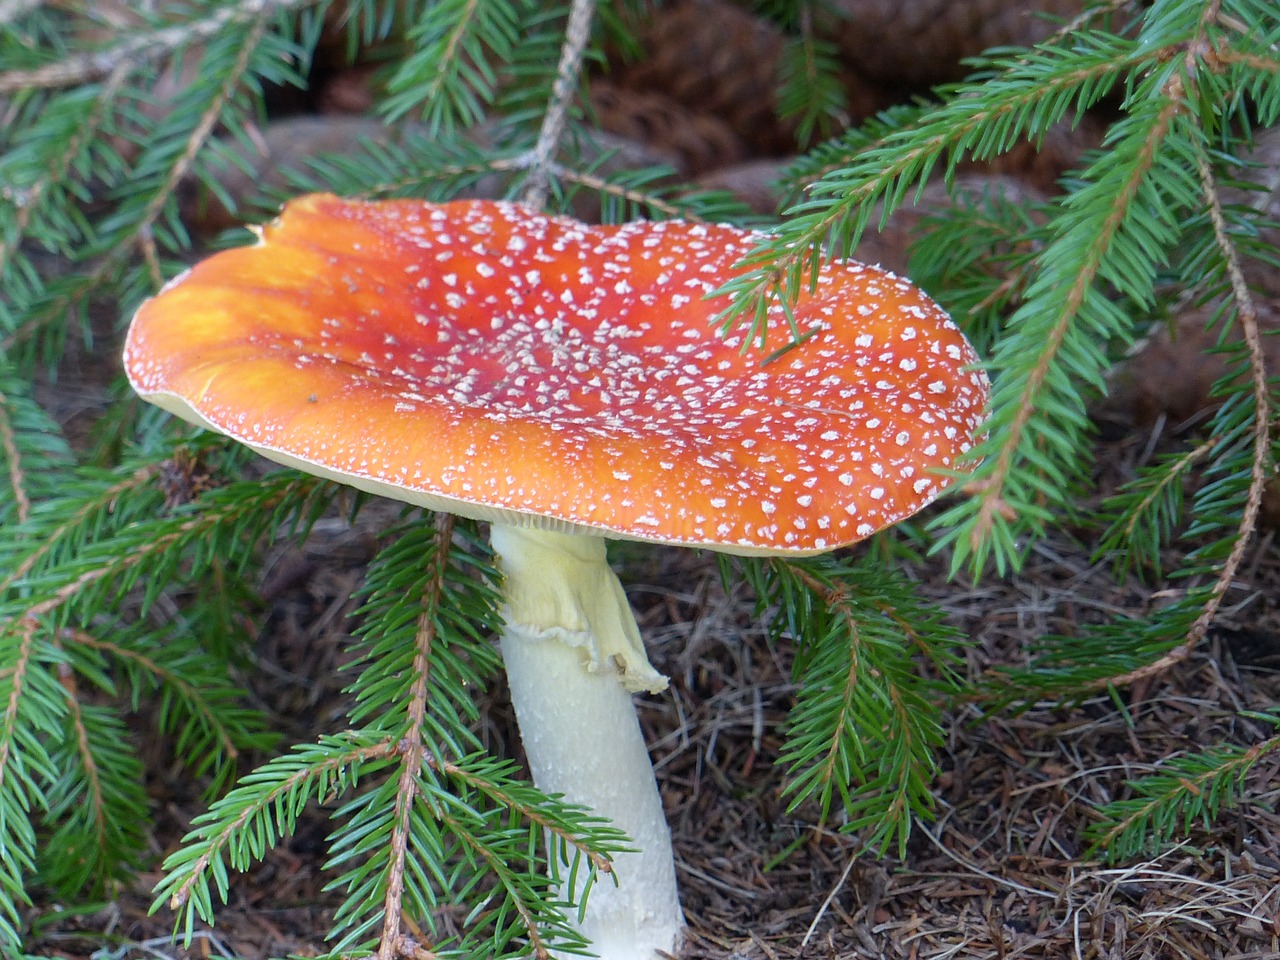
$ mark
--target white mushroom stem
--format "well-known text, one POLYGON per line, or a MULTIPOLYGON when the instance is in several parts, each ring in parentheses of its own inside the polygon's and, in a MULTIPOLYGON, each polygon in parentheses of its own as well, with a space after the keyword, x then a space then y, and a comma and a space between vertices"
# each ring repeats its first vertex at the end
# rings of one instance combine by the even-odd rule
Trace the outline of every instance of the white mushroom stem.
MULTIPOLYGON (((684 926, 678 900, 670 836, 652 767, 631 698, 631 690, 661 691, 667 682, 647 661, 634 618, 618 580, 607 564, 604 539, 494 524, 490 537, 504 578, 506 630, 500 641, 520 731, 535 783, 542 790, 590 808, 627 834, 634 850, 613 857, 613 876, 600 876, 576 925, 602 960, 653 960, 657 951, 675 952, 684 926)), ((583 883, 581 878, 561 895, 578 904, 583 883)))

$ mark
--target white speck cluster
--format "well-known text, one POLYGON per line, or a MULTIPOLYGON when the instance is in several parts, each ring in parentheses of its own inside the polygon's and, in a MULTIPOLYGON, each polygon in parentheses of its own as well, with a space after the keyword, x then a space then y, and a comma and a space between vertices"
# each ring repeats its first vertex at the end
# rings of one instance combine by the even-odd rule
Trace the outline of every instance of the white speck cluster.
MULTIPOLYGON (((254 251, 267 258, 284 256, 291 244, 324 250, 324 271, 303 281, 291 274, 280 283, 297 287, 295 302, 245 292, 238 308, 261 318, 228 369, 204 374, 205 395, 184 397, 203 421, 256 446, 389 494, 487 518, 593 529, 611 536, 708 545, 731 552, 818 552, 860 539, 929 503, 947 482, 939 473, 969 448, 986 399, 986 381, 960 331, 922 293, 901 278, 854 262, 829 264, 793 313, 808 339, 766 364, 762 352, 718 335, 708 323, 726 300, 707 296, 729 279, 758 236, 732 228, 669 222, 596 227, 485 201, 434 206, 405 200, 366 205, 319 196, 294 203, 254 251), (282 416, 282 403, 231 389, 262 356, 285 381, 296 374, 321 401, 282 416), (338 223, 321 237, 317 220, 338 223)), ((129 371, 141 393, 173 393, 174 361, 145 354, 145 328, 130 336, 129 371)), ((141 310, 134 327, 163 311, 163 294, 141 310)), ((238 327, 204 317, 209 339, 238 327)), ((198 266, 186 283, 201 282, 198 266)))

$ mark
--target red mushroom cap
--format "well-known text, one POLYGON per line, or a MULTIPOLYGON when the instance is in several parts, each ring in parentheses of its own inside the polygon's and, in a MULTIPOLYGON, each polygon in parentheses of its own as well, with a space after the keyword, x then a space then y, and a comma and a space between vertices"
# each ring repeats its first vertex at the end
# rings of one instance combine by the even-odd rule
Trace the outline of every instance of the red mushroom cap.
POLYGON ((814 294, 801 296, 793 315, 807 339, 771 363, 708 325, 727 299, 706 296, 734 276, 759 235, 729 227, 658 221, 594 227, 499 202, 351 201, 315 194, 292 201, 253 246, 218 253, 197 265, 140 308, 128 332, 124 366, 138 393, 182 417, 235 438, 272 459, 390 497, 481 519, 624 538, 703 546, 733 553, 816 553, 854 542, 920 509, 938 495, 978 426, 988 390, 974 352, 948 316, 913 285, 875 267, 849 262, 824 264, 814 294))

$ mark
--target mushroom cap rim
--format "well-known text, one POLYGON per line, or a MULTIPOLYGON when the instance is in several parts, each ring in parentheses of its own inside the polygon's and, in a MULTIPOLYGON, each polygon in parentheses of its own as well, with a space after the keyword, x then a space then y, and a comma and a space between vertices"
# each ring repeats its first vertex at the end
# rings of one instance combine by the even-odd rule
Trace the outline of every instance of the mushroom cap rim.
MULTIPOLYGON (((861 537, 817 547, 762 546, 658 536, 647 537, 597 524, 562 519, 540 514, 494 507, 452 496, 415 489, 365 475, 340 471, 281 449, 233 435, 206 418, 183 397, 168 391, 142 391, 134 388, 146 400, 193 425, 225 437, 250 449, 271 462, 352 487, 363 492, 439 512, 449 513, 479 521, 539 529, 554 532, 688 548, 699 548, 734 556, 779 557, 808 557, 821 555, 856 544, 867 538, 861 537)), ((940 488, 935 495, 919 505, 913 514, 925 508, 945 490, 940 488)), ((900 520, 879 527, 875 532, 880 532, 900 520)))

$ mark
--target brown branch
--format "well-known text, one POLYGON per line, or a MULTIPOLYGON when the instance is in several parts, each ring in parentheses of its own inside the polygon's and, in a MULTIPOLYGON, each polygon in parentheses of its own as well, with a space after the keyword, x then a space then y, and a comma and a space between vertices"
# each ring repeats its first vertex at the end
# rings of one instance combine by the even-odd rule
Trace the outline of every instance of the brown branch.
POLYGON ((541 209, 547 201, 551 171, 551 162, 566 125, 568 108, 578 81, 584 49, 589 41, 596 0, 573 0, 570 11, 556 76, 537 141, 527 159, 530 174, 521 198, 524 203, 536 209, 541 209))
POLYGON ((1224 65, 1241 65, 1255 71, 1273 74, 1280 72, 1280 62, 1275 59, 1252 54, 1243 53, 1225 47, 1218 50, 1216 54, 1218 61, 1224 65))
POLYGON ((1226 593, 1231 586, 1256 531, 1265 486, 1272 471, 1270 429, 1272 415, 1265 353, 1262 343, 1256 303, 1241 269, 1237 250, 1229 235, 1219 195, 1207 157, 1201 151, 1197 158, 1198 171, 1216 241, 1224 259, 1240 326, 1248 352, 1255 408, 1253 418, 1253 454, 1248 492, 1232 548, 1214 583, 1207 601, 1182 642, 1156 660, 1123 675, 1095 682, 1093 688, 1133 684, 1159 674, 1188 658, 1203 639, 1216 617, 1226 593))
POLYGON ((692 213, 685 207, 644 191, 620 186, 592 173, 569 168, 557 163, 551 163, 548 168, 550 173, 558 179, 579 185, 603 194, 638 204, 644 204, 669 217, 677 216, 689 222, 704 223, 708 221, 692 213))
POLYGON ((391 835, 382 931, 376 956, 380 960, 396 960, 400 953, 405 871, 413 806, 418 797, 418 780, 424 765, 423 724, 427 708, 432 647, 436 639, 435 613, 444 590, 444 580, 448 565, 454 520, 450 514, 438 514, 432 572, 422 591, 415 641, 416 650, 413 662, 413 681, 410 688, 408 708, 408 727, 399 742, 400 773, 391 835))

